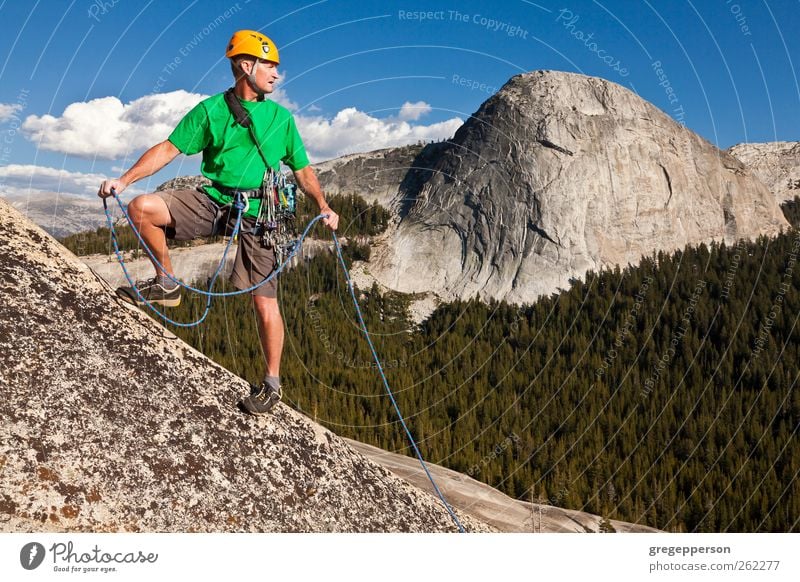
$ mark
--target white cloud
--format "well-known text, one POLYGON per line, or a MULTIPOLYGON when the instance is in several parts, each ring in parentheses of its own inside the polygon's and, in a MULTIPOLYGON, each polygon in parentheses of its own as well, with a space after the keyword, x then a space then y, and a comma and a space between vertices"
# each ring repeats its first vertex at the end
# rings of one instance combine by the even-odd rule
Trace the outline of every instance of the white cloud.
POLYGON ((8 104, 0 103, 0 123, 7 121, 9 119, 13 118, 16 112, 22 109, 22 104, 8 104))
MULTIPOLYGON (((26 136, 43 149, 92 159, 97 158, 131 161, 135 159, 147 148, 167 138, 183 115, 207 96, 179 90, 167 93, 148 95, 124 104, 116 97, 107 97, 70 104, 60 117, 30 115, 23 124, 22 129, 26 136)), ((298 107, 278 86, 269 98, 293 111, 310 158, 315 162, 336 157, 341 155, 452 137, 463 122, 459 117, 428 125, 415 123, 421 116, 431 111, 431 106, 423 101, 403 103, 397 117, 379 119, 352 107, 342 110, 332 118, 297 113, 298 107)), ((114 172, 122 169, 120 165, 114 165, 114 172)))
POLYGON ((428 103, 421 101, 414 103, 406 101, 401 107, 398 116, 399 120, 412 121, 416 121, 422 116, 430 112, 432 108, 428 103))
POLYGON ((295 102, 290 100, 285 91, 279 87, 276 87, 270 95, 269 93, 269 99, 279 104, 293 112, 298 109, 298 104, 295 102))
POLYGON ((11 196, 32 195, 54 192, 87 196, 96 194, 101 183, 106 177, 99 174, 74 172, 63 169, 42 166, 13 164, 0 167, 0 193, 11 196))
POLYGON ((284 71, 280 73, 278 78, 275 83, 273 92, 269 94, 268 98, 293 112, 295 112, 299 107, 297 103, 291 100, 281 86, 287 80, 287 73, 284 71))
POLYGON ((296 117, 298 128, 310 157, 315 162, 336 157, 350 153, 362 152, 425 141, 444 139, 452 137, 457 129, 463 124, 463 120, 456 118, 429 125, 413 125, 405 121, 375 118, 354 108, 346 108, 330 120, 320 117, 296 117))
POLYGON ((43 149, 89 158, 118 159, 143 150, 167 138, 178 122, 186 113, 206 96, 180 90, 167 93, 147 95, 124 105, 117 97, 104 97, 85 102, 71 103, 59 118, 49 115, 27 117, 21 128, 27 137, 43 149))

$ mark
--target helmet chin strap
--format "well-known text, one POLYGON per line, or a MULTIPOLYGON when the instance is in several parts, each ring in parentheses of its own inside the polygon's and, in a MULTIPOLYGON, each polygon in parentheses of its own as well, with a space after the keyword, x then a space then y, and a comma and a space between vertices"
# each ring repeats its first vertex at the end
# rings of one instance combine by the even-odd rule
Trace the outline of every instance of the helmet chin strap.
MULTIPOLYGON (((253 64, 252 70, 249 74, 245 73, 247 76, 247 81, 251 88, 257 95, 257 101, 263 101, 265 97, 265 91, 258 87, 256 79, 256 74, 259 63, 258 59, 256 59, 253 64)), ((244 69, 241 71, 245 72, 244 69)))

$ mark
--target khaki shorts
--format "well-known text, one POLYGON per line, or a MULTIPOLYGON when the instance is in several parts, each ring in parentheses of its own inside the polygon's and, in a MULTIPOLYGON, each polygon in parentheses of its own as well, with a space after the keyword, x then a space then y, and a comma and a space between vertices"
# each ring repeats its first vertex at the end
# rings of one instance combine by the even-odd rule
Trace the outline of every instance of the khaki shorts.
MULTIPOLYGON (((224 234, 230 235, 235 225, 236 211, 231 207, 221 210, 219 205, 211 199, 201 190, 168 190, 154 193, 164 200, 175 223, 174 228, 170 227, 165 228, 167 238, 179 241, 224 234)), ((246 233, 238 236, 238 247, 230 280, 234 287, 240 290, 248 288, 262 281, 273 272, 276 267, 275 249, 265 249, 255 235, 246 233)), ((277 277, 273 277, 270 281, 253 291, 253 295, 277 298, 277 277)), ((255 219, 243 217, 240 230, 248 230, 254 227, 255 219)))

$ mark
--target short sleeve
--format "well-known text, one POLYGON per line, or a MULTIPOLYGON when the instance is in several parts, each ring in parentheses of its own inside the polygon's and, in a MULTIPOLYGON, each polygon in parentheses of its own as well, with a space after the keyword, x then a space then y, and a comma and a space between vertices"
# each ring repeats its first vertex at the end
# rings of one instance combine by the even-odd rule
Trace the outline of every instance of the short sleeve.
POLYGON ((295 123, 294 118, 290 115, 288 123, 286 141, 286 151, 282 161, 293 171, 298 171, 309 165, 309 160, 301 138, 295 123))
POLYGON ((207 111, 203 103, 201 102, 186 114, 181 120, 170 135, 168 139, 180 152, 186 155, 192 155, 201 152, 208 144, 210 140, 209 120, 207 111))

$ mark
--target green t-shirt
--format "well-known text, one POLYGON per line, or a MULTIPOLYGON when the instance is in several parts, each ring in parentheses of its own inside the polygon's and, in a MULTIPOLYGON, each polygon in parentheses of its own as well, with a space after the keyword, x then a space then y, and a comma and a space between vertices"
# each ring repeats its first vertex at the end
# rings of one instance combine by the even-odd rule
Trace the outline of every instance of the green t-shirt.
MULTIPOLYGON (((259 188, 265 175, 266 167, 247 129, 236 123, 221 93, 203 100, 183 117, 168 139, 183 154, 192 155, 203 151, 201 173, 213 182, 228 188, 251 190, 259 188)), ((281 160, 294 171, 300 170, 310 163, 292 115, 287 109, 272 101, 240 101, 252 119, 252 126, 267 160, 272 170, 279 171, 281 160)), ((212 199, 222 205, 230 203, 232 197, 223 194, 213 186, 206 186, 205 190, 212 199)), ((251 200, 246 216, 257 217, 260 200, 251 200)))

